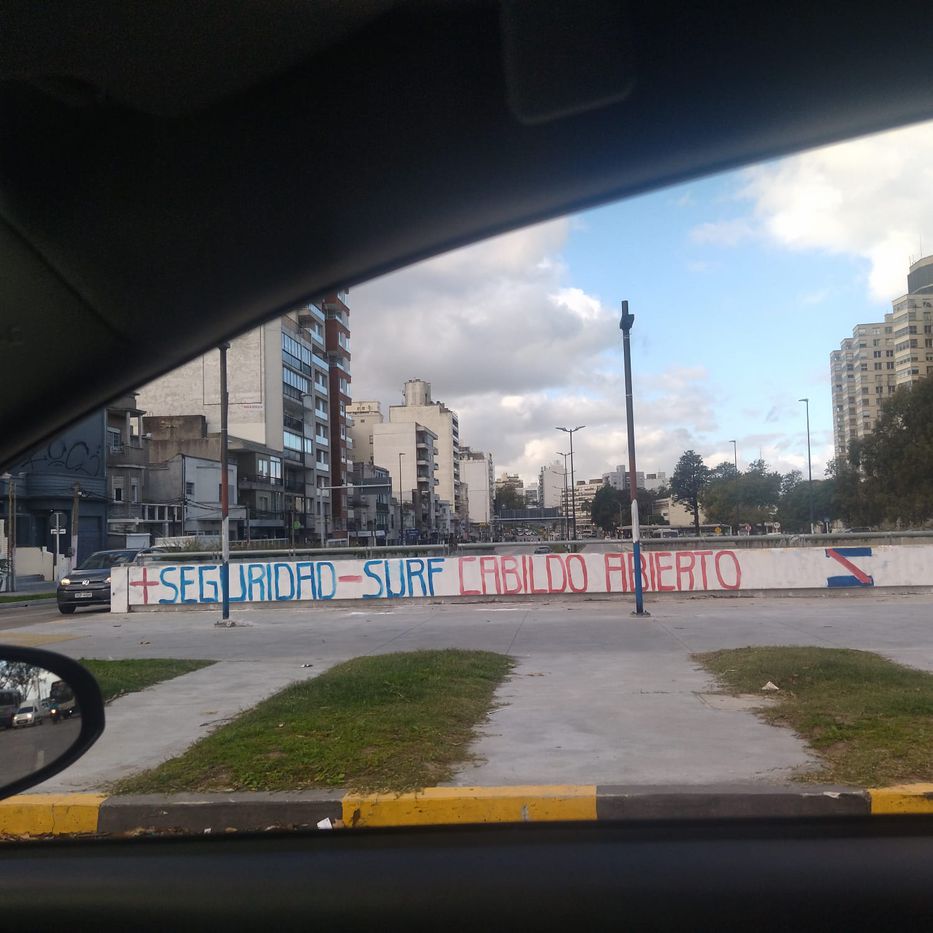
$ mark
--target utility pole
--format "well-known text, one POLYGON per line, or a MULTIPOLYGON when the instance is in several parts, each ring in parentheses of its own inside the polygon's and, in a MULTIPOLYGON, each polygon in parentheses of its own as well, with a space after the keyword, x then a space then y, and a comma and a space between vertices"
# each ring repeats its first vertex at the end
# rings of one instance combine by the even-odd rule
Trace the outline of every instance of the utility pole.
POLYGON ((16 511, 15 478, 12 474, 7 474, 8 489, 7 526, 7 554, 8 576, 8 592, 15 592, 16 588, 15 567, 16 527, 16 511))
POLYGON ((72 564, 71 568, 72 572, 78 567, 78 538, 79 516, 79 505, 81 493, 80 484, 76 481, 73 486, 73 496, 71 522, 71 558, 72 564))
POLYGON ((559 427, 555 428, 570 435, 570 450, 569 452, 570 464, 571 495, 572 501, 572 528, 573 540, 576 540, 577 536, 576 510, 575 489, 574 459, 573 454, 573 434, 578 431, 583 429, 586 425, 573 428, 559 427))
POLYGON ((229 488, 228 465, 228 402, 227 379, 227 352, 230 343, 223 343, 219 346, 220 360, 220 402, 221 424, 220 438, 221 476, 221 536, 222 556, 221 569, 222 613, 221 625, 229 626, 230 605, 229 594, 229 558, 230 552, 229 529, 229 488))
POLYGON ((636 607, 634 614, 638 616, 650 615, 644 610, 641 566, 640 531, 637 496, 637 483, 631 365, 630 332, 634 322, 634 315, 629 312, 628 301, 624 299, 621 303, 622 311, 620 325, 623 335, 623 358, 626 401, 627 440, 628 445, 632 524, 634 589, 635 589, 636 607))
POLYGON ((802 398, 797 401, 805 403, 806 413, 807 446, 808 464, 808 488, 809 510, 809 533, 813 534, 814 518, 814 514, 812 478, 811 444, 810 435, 809 408, 809 398, 802 398))
POLYGON ((555 452, 564 458, 564 473, 563 471, 564 489, 563 508, 564 514, 564 539, 568 540, 569 500, 567 463, 567 458, 570 452, 555 452))
POLYGON ((739 484, 737 462, 737 451, 736 440, 732 440, 729 442, 733 445, 734 453, 734 462, 736 489, 735 520, 734 534, 738 535, 739 513, 739 492, 740 488, 739 484))

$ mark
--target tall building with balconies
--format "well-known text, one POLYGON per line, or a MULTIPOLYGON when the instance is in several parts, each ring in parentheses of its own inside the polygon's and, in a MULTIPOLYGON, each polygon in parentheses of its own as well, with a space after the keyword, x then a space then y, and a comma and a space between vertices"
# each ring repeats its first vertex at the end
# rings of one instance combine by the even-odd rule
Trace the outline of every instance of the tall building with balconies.
POLYGON ((389 406, 389 423, 414 422, 423 425, 432 431, 437 439, 437 474, 438 480, 437 497, 452 504, 451 534, 460 534, 464 511, 461 492, 459 420, 457 414, 441 402, 434 402, 431 397, 431 384, 421 379, 411 379, 406 382, 404 389, 404 404, 389 406))
POLYGON ((838 459, 845 457, 851 442, 871 433, 880 414, 883 401, 893 395, 899 386, 908 385, 933 374, 933 256, 928 256, 910 265, 908 273, 908 292, 892 301, 892 312, 884 315, 884 320, 855 325, 851 338, 847 338, 830 355, 835 455, 838 459))
POLYGON ((372 425, 374 456, 375 464, 389 471, 392 478, 392 489, 402 508, 403 538, 411 538, 409 531, 414 531, 419 539, 429 538, 436 528, 436 488, 438 484, 436 454, 437 435, 424 425, 412 421, 390 422, 372 425))
POLYGON ((331 520, 332 536, 337 539, 349 539, 350 531, 355 524, 347 488, 352 477, 352 440, 348 435, 348 425, 352 418, 348 415, 347 407, 351 402, 351 391, 349 294, 343 290, 327 295, 323 302, 326 319, 325 335, 328 360, 330 367, 329 398, 330 410, 330 472, 332 496, 331 501, 331 520))
MULTIPOLYGON (((283 538, 309 543, 327 536, 332 480, 330 367, 325 332, 327 319, 320 305, 311 302, 232 340, 227 352, 229 457, 237 464, 238 498, 246 516, 239 528, 242 538, 283 538)), ((158 437, 159 453, 153 458, 167 461, 177 453, 216 459, 219 455, 220 405, 219 353, 215 349, 141 387, 136 396, 139 407, 147 412, 146 425, 158 437)))

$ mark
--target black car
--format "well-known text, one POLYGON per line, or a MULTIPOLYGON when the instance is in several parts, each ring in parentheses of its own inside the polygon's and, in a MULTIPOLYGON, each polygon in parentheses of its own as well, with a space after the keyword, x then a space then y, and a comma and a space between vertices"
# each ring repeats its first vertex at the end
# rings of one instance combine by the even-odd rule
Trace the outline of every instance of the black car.
POLYGON ((110 572, 112 567, 138 562, 143 555, 151 553, 151 549, 121 549, 95 552, 85 559, 78 568, 61 579, 57 588, 57 599, 59 611, 64 614, 73 614, 78 606, 85 605, 98 606, 105 605, 109 606, 111 601, 110 572))

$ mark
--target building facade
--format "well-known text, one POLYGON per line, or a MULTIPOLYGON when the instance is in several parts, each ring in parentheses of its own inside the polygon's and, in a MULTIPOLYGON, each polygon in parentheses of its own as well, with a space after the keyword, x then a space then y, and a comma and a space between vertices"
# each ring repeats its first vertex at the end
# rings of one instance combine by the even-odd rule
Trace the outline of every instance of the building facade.
POLYGON ((432 401, 430 383, 420 379, 411 379, 406 382, 404 389, 404 404, 389 406, 389 423, 413 422, 422 425, 433 433, 437 442, 437 498, 451 504, 451 534, 460 534, 464 513, 461 496, 459 420, 457 414, 442 403, 432 401))
POLYGON ((933 374, 933 256, 927 256, 910 265, 907 278, 908 292, 892 301, 892 311, 884 316, 884 320, 855 325, 851 338, 847 338, 830 355, 835 457, 845 457, 851 442, 872 433, 884 400, 893 395, 899 386, 908 385, 933 374))
POLYGON ((559 460, 544 466, 539 470, 538 485, 538 504, 544 508, 560 508, 563 499, 564 489, 567 482, 563 465, 559 460))
POLYGON ((352 477, 352 440, 348 434, 348 425, 351 420, 346 408, 351 402, 351 370, 349 293, 344 290, 329 294, 323 302, 326 319, 326 345, 328 361, 330 365, 329 395, 330 411, 330 432, 329 445, 331 504, 330 511, 332 540, 348 540, 355 523, 350 498, 349 481, 352 477))
POLYGON ((405 540, 425 540, 437 535, 438 498, 435 492, 439 482, 437 477, 436 446, 437 436, 423 424, 406 421, 389 422, 372 425, 374 456, 375 465, 386 469, 391 477, 393 491, 400 504, 402 515, 402 534, 405 540))
MULTIPOLYGON (((666 486, 667 482, 666 473, 662 471, 654 472, 636 471, 636 480, 637 488, 653 491, 666 486)), ((630 486, 630 477, 627 467, 619 464, 614 470, 603 474, 603 482, 618 490, 627 490, 630 486)))
MULTIPOLYGON (((227 353, 229 447, 238 467, 239 501, 250 513, 241 532, 244 538, 293 538, 305 543, 324 539, 333 525, 332 502, 333 473, 331 373, 325 331, 327 318, 318 303, 310 303, 232 340, 227 353)), ((220 402, 218 351, 210 351, 141 388, 136 395, 139 408, 146 411, 145 428, 160 444, 158 450, 150 450, 150 459, 160 463, 179 453, 219 460, 220 402)), ((343 456, 343 445, 336 449, 343 456)))
POLYGON ((352 489, 351 503, 357 523, 355 543, 379 546, 399 543, 397 518, 398 504, 392 494, 392 478, 390 470, 364 462, 355 461, 352 470, 352 489))
POLYGON ((381 408, 380 402, 370 400, 350 403, 347 407, 347 414, 350 421, 347 429, 352 445, 354 463, 360 462, 374 464, 372 429, 372 424, 382 424, 385 420, 381 408))
POLYGON ((467 513, 471 533, 482 535, 490 531, 493 514, 493 504, 495 488, 494 467, 492 454, 474 450, 469 447, 462 447, 460 454, 460 472, 461 484, 467 486, 469 503, 467 513))
POLYGON ((575 521, 577 537, 595 536, 596 528, 592 521, 592 503, 598 491, 607 483, 600 477, 588 480, 577 480, 575 487, 568 487, 567 495, 562 504, 562 513, 569 518, 571 533, 573 528, 575 507, 576 521, 575 521))

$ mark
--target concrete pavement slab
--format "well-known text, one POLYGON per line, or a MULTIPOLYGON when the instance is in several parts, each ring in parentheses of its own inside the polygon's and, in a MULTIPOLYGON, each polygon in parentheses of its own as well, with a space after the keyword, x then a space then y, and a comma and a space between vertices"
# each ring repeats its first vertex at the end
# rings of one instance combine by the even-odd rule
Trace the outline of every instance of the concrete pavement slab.
POLYGON ((83 787, 161 760, 204 733, 207 723, 253 704, 288 682, 353 657, 384 652, 447 647, 478 648, 513 654, 517 671, 496 697, 500 704, 473 750, 478 759, 458 773, 457 782, 480 784, 547 783, 643 784, 781 781, 812 762, 800 740, 787 731, 763 724, 750 709, 719 708, 704 697, 717 689, 689 656, 695 652, 752 645, 817 645, 872 650, 906 664, 933 671, 933 599, 928 595, 860 594, 856 596, 720 598, 673 597, 649 599, 650 619, 632 619, 630 599, 549 598, 477 603, 413 603, 234 610, 235 628, 218 629, 211 612, 82 613, 9 632, 54 637, 46 646, 75 658, 169 657, 218 659, 233 666, 206 669, 116 702, 109 710, 108 734, 73 775, 59 775, 57 787, 83 787), (163 704, 184 685, 191 714, 181 732, 168 725, 146 735, 139 718, 153 690, 157 721, 165 718, 163 704), (245 685, 231 692, 236 669, 245 685))

